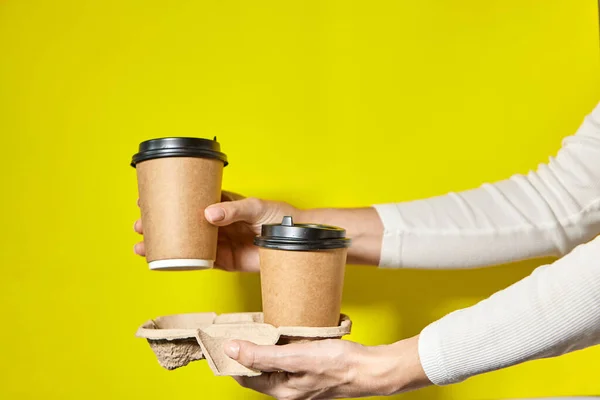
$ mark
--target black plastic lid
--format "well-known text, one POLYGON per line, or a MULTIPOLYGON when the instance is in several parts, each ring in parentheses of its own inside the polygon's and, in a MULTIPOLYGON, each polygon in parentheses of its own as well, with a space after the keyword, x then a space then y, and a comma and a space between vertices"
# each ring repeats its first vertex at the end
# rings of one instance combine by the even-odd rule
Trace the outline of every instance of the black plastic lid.
POLYGON ((310 224, 294 224, 293 220, 291 216, 284 216, 281 224, 274 224, 262 225, 261 234, 254 239, 254 244, 261 247, 284 250, 295 250, 299 251, 332 249, 350 247, 351 239, 345 237, 345 230, 341 228, 326 225, 310 224))
POLYGON ((226 155, 220 151, 220 145, 216 140, 216 136, 213 140, 201 138, 183 137, 170 137, 147 140, 139 144, 139 152, 132 157, 131 166, 135 167, 139 163, 143 161, 159 158, 172 157, 188 157, 209 158, 223 161, 225 166, 229 164, 228 163, 226 155))

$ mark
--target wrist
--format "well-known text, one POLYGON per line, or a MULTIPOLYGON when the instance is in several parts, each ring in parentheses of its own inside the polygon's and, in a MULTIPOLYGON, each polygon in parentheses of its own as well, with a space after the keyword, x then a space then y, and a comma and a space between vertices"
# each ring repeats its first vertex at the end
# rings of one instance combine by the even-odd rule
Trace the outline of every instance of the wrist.
POLYGON ((365 364, 365 374, 370 374, 374 373, 377 385, 375 394, 384 396, 396 394, 429 386, 432 384, 426 375, 421 364, 418 352, 418 345, 419 335, 388 345, 372 347, 370 361, 365 364))
POLYGON ((348 256, 347 260, 348 264, 367 265, 379 266, 380 255, 383 236, 383 225, 375 208, 371 207, 363 208, 329 208, 297 210, 299 222, 309 222, 337 226, 346 230, 346 236, 352 240, 351 245, 348 250, 348 256))

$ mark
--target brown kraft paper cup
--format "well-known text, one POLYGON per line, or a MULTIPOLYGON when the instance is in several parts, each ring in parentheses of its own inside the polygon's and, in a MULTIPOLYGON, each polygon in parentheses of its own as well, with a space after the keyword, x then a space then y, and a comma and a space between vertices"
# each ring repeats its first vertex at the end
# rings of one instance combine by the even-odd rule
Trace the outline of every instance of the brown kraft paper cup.
POLYGON ((204 216, 204 211, 207 206, 219 202, 221 197, 221 187, 224 162, 218 159, 193 156, 175 156, 154 158, 138 162, 136 166, 146 257, 150 270, 191 270, 212 268, 216 257, 218 228, 207 221, 204 216))
POLYGON ((281 224, 262 225, 261 234, 253 241, 259 248, 261 285, 264 322, 279 327, 333 327, 339 325, 347 250, 351 240, 345 237, 345 230, 332 226, 313 224, 294 224, 291 217, 285 216, 281 224))
POLYGON ((332 327, 339 325, 347 248, 342 248, 329 250, 309 251, 290 251, 265 248, 259 248, 261 284, 264 322, 278 327, 283 326, 314 327, 332 327))

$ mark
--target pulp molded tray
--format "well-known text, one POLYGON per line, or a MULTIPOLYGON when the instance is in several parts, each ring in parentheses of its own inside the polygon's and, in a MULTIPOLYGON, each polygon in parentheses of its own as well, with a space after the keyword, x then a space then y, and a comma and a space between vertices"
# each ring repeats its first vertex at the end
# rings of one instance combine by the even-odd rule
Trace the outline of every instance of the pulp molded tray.
POLYGON ((260 372, 245 367, 225 355, 223 345, 227 340, 234 339, 245 340, 261 345, 269 345, 330 338, 340 338, 350 333, 352 324, 350 318, 344 314, 340 314, 340 324, 336 327, 276 327, 264 323, 262 312, 220 314, 210 313, 193 313, 164 316, 145 322, 137 331, 136 336, 147 340, 162 367, 171 370, 185 366, 194 361, 206 359, 214 375, 241 376, 260 376, 260 372))

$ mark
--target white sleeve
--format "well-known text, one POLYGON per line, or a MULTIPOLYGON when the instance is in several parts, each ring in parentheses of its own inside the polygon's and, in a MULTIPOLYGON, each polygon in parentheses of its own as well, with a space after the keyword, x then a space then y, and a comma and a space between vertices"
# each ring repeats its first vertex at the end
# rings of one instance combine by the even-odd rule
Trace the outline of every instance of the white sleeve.
POLYGON ((578 246, 570 254, 550 265, 539 267, 528 277, 482 301, 474 306, 454 312, 431 324, 422 331, 419 340, 419 353, 424 370, 434 384, 441 385, 459 382, 471 376, 534 359, 556 356, 600 343, 600 236, 587 244, 578 246))
POLYGON ((526 175, 515 175, 506 180, 484 185, 473 190, 409 202, 375 205, 384 226, 384 234, 380 262, 380 267, 439 268, 467 268, 491 265, 535 257, 564 255, 581 243, 589 241, 600 232, 600 104, 584 120, 577 133, 564 139, 557 156, 526 175))

